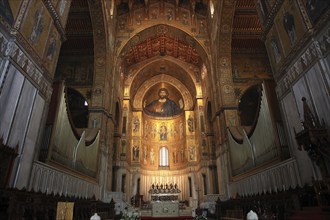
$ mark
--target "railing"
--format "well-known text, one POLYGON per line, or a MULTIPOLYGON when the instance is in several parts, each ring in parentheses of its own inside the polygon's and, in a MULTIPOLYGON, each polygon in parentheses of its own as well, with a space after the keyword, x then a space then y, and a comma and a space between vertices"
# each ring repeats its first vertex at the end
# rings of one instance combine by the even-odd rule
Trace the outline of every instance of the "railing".
POLYGON ((261 194, 268 192, 269 193, 285 190, 299 186, 301 186, 301 183, 299 174, 296 159, 292 158, 282 162, 281 164, 277 164, 262 171, 233 182, 230 185, 230 191, 231 195, 237 194, 241 196, 245 196, 261 194))
MULTIPOLYGON (((310 186, 298 187, 294 189, 283 190, 276 193, 267 193, 253 196, 239 197, 235 199, 231 199, 226 201, 222 201, 218 200, 216 204, 216 213, 217 219, 227 219, 233 217, 233 213, 243 213, 243 219, 251 209, 258 214, 259 219, 279 219, 283 220, 290 219, 290 216, 296 211, 304 209, 304 207, 313 207, 318 206, 318 196, 319 192, 315 190, 315 186, 320 185, 317 181, 314 186, 310 186)), ((240 218, 237 214, 234 218, 240 218)), ((320 183, 324 185, 324 182, 320 183)))
POLYGON ((119 202, 123 201, 123 193, 121 192, 106 192, 103 199, 104 202, 109 202, 113 199, 116 203, 119 202))
POLYGON ((208 195, 204 195, 204 202, 213 202, 215 203, 218 199, 218 198, 222 201, 227 200, 227 197, 225 195, 217 194, 206 194, 208 195))
POLYGON ((34 162, 32 169, 31 177, 29 186, 29 190, 33 190, 36 192, 40 192, 48 194, 55 194, 66 196, 70 196, 82 198, 90 198, 95 197, 95 199, 100 199, 100 187, 96 182, 92 181, 88 181, 73 175, 73 174, 64 171, 43 163, 39 162, 34 162))
POLYGON ((294 195, 297 195, 297 193, 287 191, 276 194, 267 194, 250 197, 233 199, 224 202, 218 201, 216 205, 216 213, 217 219, 243 219, 246 214, 251 210, 255 211, 258 215, 260 219, 287 219, 293 209, 294 204, 293 201, 294 195))
POLYGON ((53 127, 53 124, 47 124, 44 130, 41 146, 39 156, 39 161, 44 162, 46 161, 48 155, 50 139, 51 139, 51 135, 53 127))
POLYGON ((30 192, 25 190, 9 189, 0 189, 0 219, 67 219, 72 212, 72 220, 88 220, 96 212, 104 219, 114 219, 115 215, 114 209, 115 205, 113 201, 109 203, 105 203, 92 199, 86 199, 67 197, 56 195, 46 195, 45 193, 35 192, 30 192), (64 207, 59 206, 60 203, 65 203, 64 207))

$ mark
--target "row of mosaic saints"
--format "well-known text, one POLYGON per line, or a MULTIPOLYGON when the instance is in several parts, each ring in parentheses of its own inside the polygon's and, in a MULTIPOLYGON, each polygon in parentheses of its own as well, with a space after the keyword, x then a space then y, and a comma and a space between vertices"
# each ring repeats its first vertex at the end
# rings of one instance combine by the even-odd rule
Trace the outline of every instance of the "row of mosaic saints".
MULTIPOLYGON (((159 123, 153 123, 146 120, 144 124, 144 138, 149 140, 151 139, 165 143, 170 140, 174 141, 178 141, 184 139, 184 125, 182 121, 178 123, 168 123, 162 122, 159 127, 157 124, 159 123)), ((167 89, 161 88, 158 93, 159 98, 151 102, 144 107, 144 113, 150 116, 163 117, 171 117, 182 113, 183 106, 179 105, 174 101, 169 98, 169 93, 167 89)), ((185 156, 185 152, 184 147, 178 150, 175 148, 172 156, 174 165, 180 161, 184 163, 185 156)), ((140 157, 140 147, 137 145, 132 145, 132 161, 139 161, 140 157)), ((133 127, 132 129, 133 133, 140 133, 140 121, 138 117, 133 117, 133 127)), ((191 134, 195 131, 194 125, 194 119, 190 114, 187 120, 188 130, 191 134)), ((195 160, 195 146, 190 144, 189 149, 189 160, 195 160)), ((151 148, 149 154, 150 160, 150 164, 154 166, 155 160, 155 152, 153 148, 151 148)), ((147 163, 148 153, 148 147, 144 145, 143 150, 143 160, 145 164, 147 163)))

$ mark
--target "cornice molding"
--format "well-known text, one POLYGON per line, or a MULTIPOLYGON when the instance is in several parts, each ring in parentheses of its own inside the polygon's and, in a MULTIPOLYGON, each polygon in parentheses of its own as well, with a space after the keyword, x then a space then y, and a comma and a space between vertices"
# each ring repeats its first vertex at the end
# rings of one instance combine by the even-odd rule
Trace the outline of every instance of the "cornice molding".
POLYGON ((100 113, 104 114, 107 118, 111 119, 114 123, 115 122, 113 117, 111 113, 106 110, 105 108, 97 106, 92 106, 88 108, 88 111, 92 113, 100 113))
POLYGON ((0 31, 0 52, 5 56, 9 57, 11 61, 20 71, 24 75, 32 82, 39 91, 42 96, 45 97, 46 101, 50 101, 51 96, 52 92, 52 81, 48 73, 42 66, 37 63, 42 61, 38 57, 36 63, 33 50, 29 45, 27 52, 25 46, 20 44, 23 37, 18 33, 15 35, 16 39, 12 36, 12 38, 9 38, 0 31))
POLYGON ((223 112, 224 113, 225 110, 238 110, 238 106, 236 105, 225 105, 227 106, 222 106, 215 114, 216 116, 220 116, 223 112))
POLYGON ((274 20, 284 1, 285 0, 277 0, 274 4, 274 5, 268 16, 267 21, 265 26, 264 24, 264 30, 262 34, 262 40, 265 41, 268 34, 274 23, 274 20))
POLYGON ((279 98, 283 97, 292 86, 295 81, 304 73, 316 62, 323 57, 329 53, 330 49, 330 43, 327 41, 330 37, 330 26, 324 33, 318 37, 318 40, 312 40, 307 48, 301 55, 297 56, 297 54, 293 57, 299 58, 283 69, 280 75, 276 80, 277 84, 276 91, 279 98))
POLYGON ((61 37, 61 41, 63 42, 67 40, 65 30, 60 21, 60 18, 57 13, 55 9, 50 0, 43 0, 43 1, 51 16, 54 22, 54 25, 59 33, 61 37))

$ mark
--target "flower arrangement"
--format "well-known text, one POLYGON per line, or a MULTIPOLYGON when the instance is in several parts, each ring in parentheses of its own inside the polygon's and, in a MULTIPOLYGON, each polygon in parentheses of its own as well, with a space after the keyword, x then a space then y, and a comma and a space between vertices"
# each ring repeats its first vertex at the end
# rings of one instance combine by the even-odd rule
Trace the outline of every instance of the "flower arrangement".
POLYGON ((140 216, 139 213, 138 209, 134 208, 128 208, 126 207, 120 220, 135 220, 139 219, 140 216))

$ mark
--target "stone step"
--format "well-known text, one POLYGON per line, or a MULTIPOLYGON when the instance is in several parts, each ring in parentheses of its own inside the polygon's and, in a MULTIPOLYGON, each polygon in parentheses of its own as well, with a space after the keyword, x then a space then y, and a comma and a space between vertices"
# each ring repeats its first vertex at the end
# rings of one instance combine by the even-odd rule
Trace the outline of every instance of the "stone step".
POLYGON ((293 213, 289 218, 289 220, 311 220, 309 219, 316 220, 329 220, 330 218, 330 212, 328 209, 320 207, 305 207, 301 210, 298 210, 293 212, 293 213))

